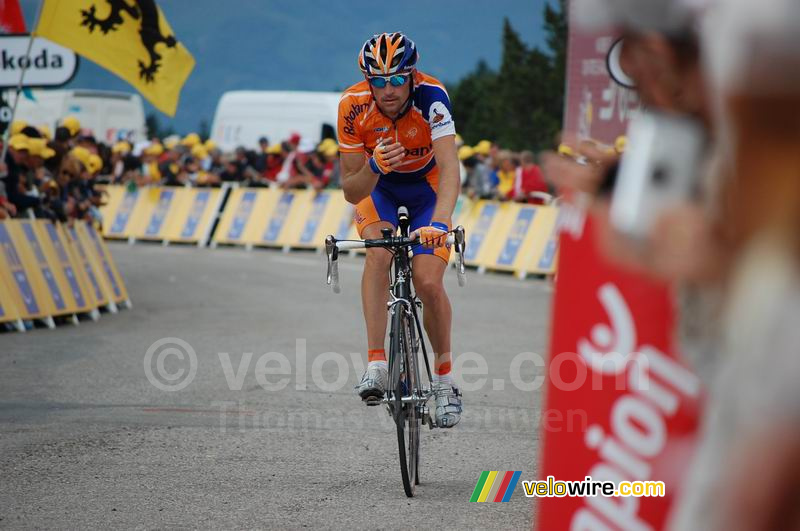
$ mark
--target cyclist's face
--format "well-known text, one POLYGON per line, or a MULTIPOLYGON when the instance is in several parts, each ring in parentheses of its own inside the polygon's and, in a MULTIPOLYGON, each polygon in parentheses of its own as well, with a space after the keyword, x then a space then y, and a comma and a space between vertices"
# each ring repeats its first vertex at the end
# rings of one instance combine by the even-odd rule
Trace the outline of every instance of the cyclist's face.
POLYGON ((409 81, 400 86, 394 86, 388 82, 385 87, 381 88, 372 86, 374 97, 377 103, 383 112, 388 115, 399 113, 409 97, 411 84, 409 81))

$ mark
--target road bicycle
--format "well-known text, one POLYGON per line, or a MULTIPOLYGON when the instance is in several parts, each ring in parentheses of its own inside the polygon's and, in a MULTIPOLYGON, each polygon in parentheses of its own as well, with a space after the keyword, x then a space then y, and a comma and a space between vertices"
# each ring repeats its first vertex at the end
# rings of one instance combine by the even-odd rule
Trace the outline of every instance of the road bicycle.
MULTIPOLYGON (((368 248, 385 248, 393 254, 388 308, 390 325, 390 339, 388 357, 389 384, 382 401, 396 425, 401 473, 405 493, 409 498, 414 496, 415 486, 419 484, 419 443, 421 424, 427 424, 431 429, 435 426, 426 402, 433 396, 431 367, 421 325, 422 304, 413 291, 412 250, 421 244, 418 237, 412 238, 409 234, 410 219, 406 208, 402 206, 398 208, 398 236, 393 229, 386 228, 382 230, 382 238, 366 240, 338 240, 333 236, 326 237, 327 271, 327 281, 335 293, 340 293, 338 266, 339 251, 368 248), (421 351, 427 377, 427 387, 422 382, 419 357, 421 351)), ((448 232, 447 243, 456 251, 456 269, 459 287, 465 285, 465 270, 463 256, 465 245, 464 227, 460 226, 448 232)))

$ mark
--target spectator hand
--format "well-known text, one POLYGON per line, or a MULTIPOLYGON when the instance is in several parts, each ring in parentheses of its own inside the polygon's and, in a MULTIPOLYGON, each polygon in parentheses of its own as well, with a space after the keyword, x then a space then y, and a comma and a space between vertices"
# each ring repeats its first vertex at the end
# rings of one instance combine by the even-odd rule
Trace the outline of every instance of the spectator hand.
POLYGON ((618 155, 608 153, 599 149, 592 142, 582 142, 577 149, 570 149, 573 153, 577 152, 578 156, 571 156, 552 152, 542 153, 541 158, 541 167, 546 180, 558 190, 559 195, 566 191, 579 191, 593 195, 597 193, 607 172, 619 159, 618 155))

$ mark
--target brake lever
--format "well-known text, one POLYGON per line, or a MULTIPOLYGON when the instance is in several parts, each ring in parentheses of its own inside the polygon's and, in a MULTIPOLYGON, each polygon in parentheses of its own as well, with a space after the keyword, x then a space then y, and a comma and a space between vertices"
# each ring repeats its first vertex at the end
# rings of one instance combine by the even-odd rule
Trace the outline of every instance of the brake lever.
POLYGON ((336 244, 335 238, 331 235, 326 237, 325 244, 327 259, 327 284, 332 286, 333 292, 337 294, 341 291, 339 282, 338 261, 338 254, 339 250, 336 244))
POLYGON ((454 244, 456 252, 456 260, 457 278, 459 287, 464 287, 466 283, 465 266, 464 262, 465 240, 465 230, 463 226, 459 225, 454 230, 454 244))

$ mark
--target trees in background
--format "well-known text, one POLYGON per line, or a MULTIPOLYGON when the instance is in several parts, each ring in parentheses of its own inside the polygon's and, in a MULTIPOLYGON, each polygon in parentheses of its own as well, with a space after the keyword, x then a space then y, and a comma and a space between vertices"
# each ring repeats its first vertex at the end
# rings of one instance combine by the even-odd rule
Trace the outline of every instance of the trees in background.
POLYGON ((458 130, 467 144, 474 144, 483 138, 495 140, 503 146, 514 150, 531 149, 537 151, 553 147, 561 127, 564 100, 567 35, 566 0, 557 0, 557 7, 545 4, 544 27, 548 49, 544 51, 536 47, 530 48, 520 38, 507 18, 504 23, 502 60, 499 71, 494 71, 482 59, 473 71, 449 89, 458 130))

